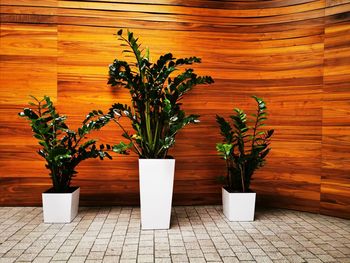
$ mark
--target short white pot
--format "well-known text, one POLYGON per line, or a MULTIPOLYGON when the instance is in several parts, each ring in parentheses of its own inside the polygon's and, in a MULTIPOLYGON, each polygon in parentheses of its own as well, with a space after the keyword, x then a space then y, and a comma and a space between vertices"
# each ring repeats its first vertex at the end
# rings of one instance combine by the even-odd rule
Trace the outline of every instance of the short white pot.
POLYGON ((139 159, 139 177, 140 193, 141 215, 141 228, 145 230, 148 229, 169 229, 170 224, 173 189, 175 166, 175 159, 139 159))
POLYGON ((76 188, 72 193, 50 193, 49 191, 42 193, 43 213, 44 219, 44 223, 70 223, 76 216, 78 212, 79 202, 80 188, 76 188))
POLYGON ((256 197, 256 193, 229 193, 226 189, 222 188, 223 213, 227 217, 229 221, 254 221, 255 205, 256 197))

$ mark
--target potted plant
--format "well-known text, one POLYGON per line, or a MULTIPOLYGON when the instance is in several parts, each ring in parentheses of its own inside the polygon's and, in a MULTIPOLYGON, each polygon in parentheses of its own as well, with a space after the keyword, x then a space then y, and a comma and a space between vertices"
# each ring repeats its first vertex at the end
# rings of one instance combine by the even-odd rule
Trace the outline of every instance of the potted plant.
POLYGON ((200 77, 195 74, 193 69, 188 68, 178 75, 171 76, 180 66, 201 62, 200 58, 193 57, 177 59, 170 53, 163 55, 154 63, 150 62, 149 49, 143 50, 132 32, 128 32, 125 38, 121 29, 117 34, 124 48, 123 53, 130 54, 134 57, 134 62, 121 61, 117 59, 109 66, 109 83, 112 87, 121 86, 129 90, 132 103, 131 107, 117 103, 112 106, 109 113, 113 117, 113 121, 124 131, 123 136, 129 141, 128 145, 139 157, 139 174, 142 229, 168 229, 170 225, 171 208, 175 165, 175 159, 168 154, 169 149, 175 144, 175 137, 179 130, 188 124, 198 122, 199 115, 187 115, 181 109, 180 99, 197 84, 208 84, 213 83, 213 79, 209 76, 200 77), (130 133, 123 127, 119 120, 124 117, 131 121, 134 132, 130 133))
POLYGON ((270 140, 275 130, 269 130, 263 131, 259 129, 266 124, 263 123, 267 118, 267 114, 265 102, 260 98, 253 96, 257 104, 257 108, 256 113, 251 114, 252 118, 248 120, 246 115, 241 109, 235 108, 234 115, 230 116, 234 125, 232 127, 224 118, 217 115, 216 120, 220 127, 221 133, 224 139, 222 143, 216 145, 217 152, 222 156, 226 163, 227 171, 227 175, 224 179, 225 185, 222 189, 223 211, 224 215, 231 221, 253 221, 254 217, 256 193, 252 192, 250 188, 250 184, 254 171, 263 166, 267 156, 270 151, 270 140), (247 125, 249 121, 252 125, 247 125))
MULTIPOLYGON (((110 155, 104 150, 105 146, 101 145, 97 148, 95 139, 86 140, 86 135, 94 130, 98 130, 108 123, 110 119, 109 115, 104 116, 101 111, 94 111, 88 114, 87 118, 77 132, 69 129, 65 122, 66 116, 59 115, 49 97, 45 96, 42 100, 32 97, 35 101, 29 103, 35 109, 25 108, 18 115, 25 118, 30 122, 34 136, 38 140, 41 147, 38 152, 46 161, 46 167, 50 172, 53 187, 42 194, 44 223, 69 223, 74 219, 78 211, 80 188, 71 186, 71 182, 73 178, 77 173, 75 169, 80 162, 86 159, 98 157, 102 159, 105 157, 111 159, 110 155)), ((106 145, 107 150, 112 146, 106 145)))

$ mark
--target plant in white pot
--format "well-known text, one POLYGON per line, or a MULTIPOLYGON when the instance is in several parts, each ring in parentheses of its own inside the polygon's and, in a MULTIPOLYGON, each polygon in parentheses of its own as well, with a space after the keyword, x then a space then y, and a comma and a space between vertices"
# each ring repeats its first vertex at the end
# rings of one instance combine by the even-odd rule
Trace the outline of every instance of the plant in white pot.
POLYGON ((128 31, 126 37, 123 36, 123 31, 119 30, 117 35, 122 42, 121 46, 125 47, 123 53, 132 55, 134 61, 129 63, 125 61, 115 60, 109 67, 109 85, 128 88, 131 96, 132 106, 124 105, 118 103, 114 104, 110 110, 109 114, 114 117, 114 122, 124 131, 123 136, 129 140, 128 146, 139 156, 139 177, 140 187, 141 221, 142 229, 168 229, 170 225, 171 210, 175 164, 175 159, 168 155, 168 151, 175 144, 175 137, 179 130, 188 124, 199 122, 198 115, 187 115, 181 109, 180 99, 197 84, 208 84, 213 83, 213 79, 208 76, 201 77, 196 75, 190 67, 174 77, 173 72, 181 66, 196 63, 200 63, 200 59, 196 57, 177 59, 170 53, 163 55, 154 63, 150 62, 149 50, 143 51, 133 33, 128 31), (119 121, 122 117, 130 119, 134 132, 129 134, 119 121))
POLYGON ((270 151, 270 140, 275 130, 269 130, 263 131, 259 129, 265 125, 264 122, 267 118, 266 105, 263 99, 253 96, 257 104, 257 108, 256 113, 251 114, 252 119, 247 119, 247 115, 240 109, 234 108, 234 115, 230 116, 234 126, 230 125, 224 118, 217 115, 216 119, 220 127, 221 133, 224 139, 223 142, 216 145, 216 149, 226 162, 227 174, 223 179, 225 184, 222 189, 223 211, 224 215, 231 221, 254 221, 256 193, 252 192, 250 188, 250 184, 254 171, 265 164, 266 157, 270 151), (252 125, 247 125, 249 121, 252 125))
POLYGON ((44 223, 69 223, 74 219, 78 211, 80 187, 71 187, 71 182, 73 178, 77 173, 75 169, 80 162, 86 159, 99 157, 101 160, 105 157, 111 159, 110 155, 103 149, 112 149, 109 145, 96 147, 96 140, 92 139, 88 140, 85 136, 93 130, 98 130, 108 123, 111 119, 109 115, 104 116, 101 111, 94 111, 88 114, 87 118, 77 132, 69 129, 65 122, 67 116, 59 115, 49 97, 45 96, 42 100, 32 97, 34 101, 29 103, 33 108, 25 108, 19 114, 19 116, 26 118, 30 123, 34 136, 38 140, 41 147, 38 152, 46 161, 46 167, 50 172, 53 187, 42 194, 44 223))

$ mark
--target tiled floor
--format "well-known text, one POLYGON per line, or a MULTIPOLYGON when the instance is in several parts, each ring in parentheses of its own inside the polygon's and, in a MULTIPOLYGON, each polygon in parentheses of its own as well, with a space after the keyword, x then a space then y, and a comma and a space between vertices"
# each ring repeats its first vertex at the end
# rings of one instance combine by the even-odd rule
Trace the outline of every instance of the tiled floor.
POLYGON ((123 207, 101 208, 82 208, 77 218, 70 224, 42 224, 42 208, 22 207, 16 208, 0 207, 0 262, 154 262, 288 262, 350 262, 350 221, 342 219, 307 213, 285 210, 271 210, 257 211, 255 221, 242 223, 228 222, 222 213, 220 206, 192 206, 188 207, 175 207, 172 216, 172 225, 170 230, 140 231, 140 208, 123 207))

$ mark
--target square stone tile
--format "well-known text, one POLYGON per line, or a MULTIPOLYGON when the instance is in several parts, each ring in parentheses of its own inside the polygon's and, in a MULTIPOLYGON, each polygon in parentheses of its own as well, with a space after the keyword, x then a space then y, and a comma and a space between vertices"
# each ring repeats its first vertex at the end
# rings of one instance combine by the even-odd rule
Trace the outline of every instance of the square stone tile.
POLYGON ((217 252, 213 253, 205 253, 204 251, 204 256, 207 261, 221 261, 220 255, 217 252))
POLYGON ((171 258, 170 257, 167 257, 163 258, 155 258, 155 263, 172 263, 171 258))
POLYGON ((57 252, 53 257, 52 260, 57 261, 61 260, 65 260, 67 261, 71 255, 72 254, 68 252, 66 253, 61 253, 57 252))
POLYGON ((4 257, 0 258, 0 263, 11 263, 16 261, 16 257, 4 257))
POLYGON ((185 255, 172 255, 171 258, 173 263, 185 263, 189 262, 189 260, 187 256, 185 255))
POLYGON ((71 256, 68 261, 68 263, 84 263, 86 259, 86 257, 84 256, 71 256))
POLYGON ((204 257, 197 257, 193 258, 189 257, 189 262, 192 263, 205 263, 207 262, 204 257))
POLYGON ((47 263, 51 262, 52 257, 36 257, 33 262, 34 263, 47 263))
POLYGON ((154 256, 152 255, 138 255, 137 260, 137 262, 154 262, 154 256))
POLYGON ((32 261, 36 258, 37 254, 28 254, 24 253, 23 255, 22 253, 20 257, 18 257, 17 261, 32 261))
POLYGON ((204 258, 204 254, 203 254, 202 250, 198 249, 189 249, 188 251, 187 249, 187 254, 189 258, 204 258))

